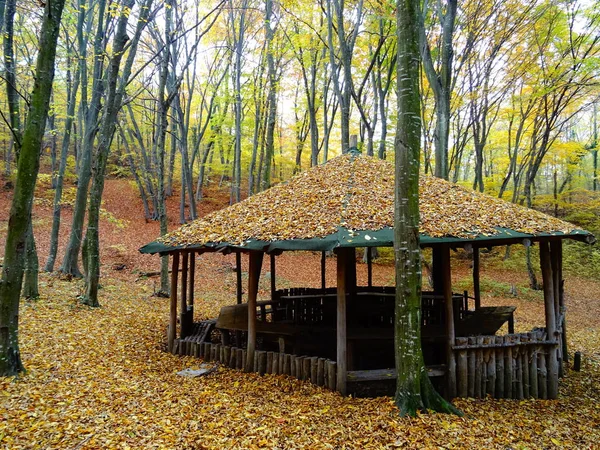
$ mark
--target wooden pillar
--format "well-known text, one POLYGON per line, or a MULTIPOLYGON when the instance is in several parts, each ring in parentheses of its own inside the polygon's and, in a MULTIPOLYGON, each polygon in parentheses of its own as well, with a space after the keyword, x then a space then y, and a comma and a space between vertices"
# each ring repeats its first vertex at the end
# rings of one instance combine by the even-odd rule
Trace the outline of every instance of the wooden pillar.
POLYGON ((271 295, 271 300, 273 301, 275 300, 276 286, 276 268, 275 255, 270 253, 271 279, 270 277, 271 295))
POLYGON ((336 360, 337 368, 337 389, 342 395, 346 395, 347 367, 347 300, 350 289, 349 283, 351 282, 351 266, 355 266, 355 260, 352 260, 355 255, 354 249, 348 248, 338 248, 337 252, 337 319, 336 323, 337 337, 337 356, 336 360))
POLYGON ((179 260, 180 254, 177 252, 173 254, 171 281, 170 304, 170 317, 168 333, 168 350, 172 351, 176 334, 177 312, 177 294, 178 282, 179 260))
POLYGON ((480 278, 480 255, 478 247, 473 247, 472 255, 473 271, 473 284, 475 307, 476 310, 480 308, 481 304, 480 278))
POLYGON ((189 264, 189 285, 188 298, 188 302, 191 308, 192 314, 193 316, 194 298, 195 272, 195 257, 196 253, 191 251, 190 255, 189 264))
POLYGON ((248 293, 248 329, 247 346, 245 372, 252 372, 254 364, 254 356, 256 345, 256 308, 260 274, 263 258, 263 252, 255 251, 251 251, 249 254, 249 270, 248 293))
POLYGON ((181 287, 180 310, 180 337, 185 338, 188 334, 188 319, 187 296, 187 288, 188 270, 189 252, 182 252, 182 268, 181 287))
POLYGON ((323 290, 324 292, 326 288, 326 252, 324 251, 322 252, 321 253, 321 286, 323 290))
POLYGON ((558 301, 559 307, 562 317, 561 329, 562 345, 562 354, 563 362, 565 363, 569 361, 568 347, 567 342, 566 319, 566 310, 564 292, 563 267, 563 251, 562 240, 556 242, 556 247, 558 266, 558 301))
POLYGON ((242 280, 241 257, 241 252, 237 250, 235 254, 236 260, 236 294, 237 304, 242 304, 242 280))
POLYGON ((564 307, 560 304, 561 292, 561 286, 562 276, 560 268, 562 255, 560 251, 561 241, 550 241, 550 249, 552 273, 553 290, 555 313, 556 327, 558 346, 557 352, 558 356, 558 369, 559 377, 564 376, 563 365, 564 358, 563 351, 565 346, 563 343, 564 307))
POLYGON ((372 287, 372 247, 368 247, 366 248, 367 258, 367 272, 368 270, 367 277, 367 283, 368 287, 372 287))
MULTIPOLYGON (((540 265, 542 274, 545 311, 546 327, 547 335, 549 340, 558 344, 557 340, 555 307, 554 300, 554 286, 553 282, 551 257, 549 245, 547 241, 542 241, 539 243, 540 249, 540 265)), ((558 370, 557 345, 548 347, 549 357, 548 356, 547 373, 548 387, 547 394, 549 399, 557 398, 558 392, 558 370)))
POLYGON ((439 263, 441 275, 442 293, 444 297, 446 335, 447 385, 447 397, 451 399, 457 396, 456 371, 456 361, 453 348, 455 341, 454 309, 453 305, 451 277, 450 248, 448 245, 442 245, 439 249, 439 263))
POLYGON ((438 246, 434 246, 432 249, 432 271, 433 291, 437 294, 441 294, 443 291, 443 252, 442 247, 438 246))

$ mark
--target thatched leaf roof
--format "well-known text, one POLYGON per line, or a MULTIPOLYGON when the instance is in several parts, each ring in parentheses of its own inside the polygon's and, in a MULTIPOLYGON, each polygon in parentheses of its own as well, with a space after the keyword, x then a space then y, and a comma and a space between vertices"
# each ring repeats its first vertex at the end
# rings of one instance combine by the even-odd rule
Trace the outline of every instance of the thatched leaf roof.
MULTIPOLYGON (((355 153, 349 153, 333 159, 325 164, 300 173, 285 183, 280 184, 229 207, 214 212, 185 225, 143 248, 143 252, 165 252, 178 248, 210 248, 228 246, 266 249, 327 249, 342 246, 390 245, 393 225, 394 179, 394 166, 389 162, 355 153)), ((556 235, 581 239, 592 237, 590 233, 577 229, 574 225, 539 212, 470 190, 431 176, 422 176, 420 182, 421 241, 451 241, 519 238, 556 235)))

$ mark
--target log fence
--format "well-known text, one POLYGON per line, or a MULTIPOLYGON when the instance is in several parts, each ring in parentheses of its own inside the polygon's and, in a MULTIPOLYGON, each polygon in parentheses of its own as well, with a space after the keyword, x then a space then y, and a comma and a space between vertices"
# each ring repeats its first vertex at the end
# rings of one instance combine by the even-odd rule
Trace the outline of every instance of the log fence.
POLYGON ((536 330, 528 333, 512 334, 501 336, 456 337, 453 348, 457 363, 457 380, 456 392, 459 397, 485 398, 485 397, 521 399, 530 398, 557 398, 552 392, 554 382, 547 369, 553 365, 552 358, 556 358, 557 342, 548 338, 545 330, 536 330))
MULTIPOLYGON (((255 350, 252 367, 252 371, 261 374, 288 375, 304 381, 309 381, 314 384, 336 391, 337 367, 337 362, 324 358, 302 355, 295 355, 269 351, 255 350)), ((209 362, 214 361, 232 369, 243 370, 246 366, 247 353, 245 349, 216 343, 200 342, 185 338, 175 340, 172 351, 175 355, 199 357, 209 362)))

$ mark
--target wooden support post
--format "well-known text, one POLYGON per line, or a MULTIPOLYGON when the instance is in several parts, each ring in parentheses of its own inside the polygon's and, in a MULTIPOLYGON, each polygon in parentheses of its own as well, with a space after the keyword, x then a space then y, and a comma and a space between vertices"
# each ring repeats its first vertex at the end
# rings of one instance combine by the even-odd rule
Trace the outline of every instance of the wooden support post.
POLYGON ((367 258, 367 283, 368 287, 372 287, 372 250, 371 246, 366 248, 367 258))
POLYGON ((242 304, 242 280, 241 257, 241 252, 237 251, 235 254, 236 262, 236 294, 237 304, 242 304))
POLYGON ((187 288, 189 253, 187 252, 183 252, 182 265, 181 290, 180 307, 180 338, 182 339, 188 336, 189 332, 187 298, 187 288))
POLYGON ((179 261, 179 252, 173 254, 171 278, 170 307, 170 318, 168 334, 168 349, 172 352, 176 334, 177 312, 177 293, 178 283, 179 261))
POLYGON ((188 302, 191 308, 193 316, 194 296, 195 272, 195 252, 191 252, 189 256, 190 256, 189 263, 189 283, 188 302))
POLYGON ((558 240, 550 242, 550 247, 552 266, 552 270, 554 294, 555 314, 557 331, 558 333, 557 337, 559 345, 558 349, 559 361, 559 375, 561 378, 564 374, 563 362, 568 362, 568 352, 565 331, 565 313, 564 298, 562 286, 562 241, 558 240))
POLYGON ((321 252, 321 287, 324 292, 326 288, 326 252, 322 251, 324 252, 321 252))
POLYGON ((450 252, 450 248, 447 244, 440 247, 440 259, 437 260, 441 263, 442 283, 442 292, 444 297, 446 329, 446 339, 447 383, 447 397, 450 399, 456 397, 456 362, 453 347, 455 339, 454 310, 452 296, 451 273, 450 252))
POLYGON ((256 345, 256 312, 258 289, 261 269, 263 258, 263 252, 251 251, 249 255, 249 270, 248 293, 248 328, 247 345, 245 371, 248 372, 253 372, 254 356, 256 345))
POLYGON ((340 248, 337 252, 337 319, 336 323, 337 335, 337 389, 342 395, 346 395, 347 363, 347 321, 346 312, 349 277, 350 265, 355 266, 355 261, 350 260, 354 255, 354 249, 340 248))
MULTIPOLYGON (((542 273, 545 308, 546 327, 547 337, 550 341, 557 342, 554 290, 550 249, 547 241, 542 241, 539 243, 540 249, 540 265, 542 273)), ((558 395, 558 371, 557 346, 548 347, 547 376, 548 386, 547 395, 549 399, 555 399, 558 395)))
POLYGON ((270 279, 271 295, 271 301, 275 301, 276 285, 276 267, 275 256, 274 254, 270 254, 270 269, 271 275, 270 279))
POLYGON ((475 307, 476 310, 480 308, 481 304, 480 278, 480 255, 478 247, 474 247, 472 252, 473 264, 473 284, 475 307))

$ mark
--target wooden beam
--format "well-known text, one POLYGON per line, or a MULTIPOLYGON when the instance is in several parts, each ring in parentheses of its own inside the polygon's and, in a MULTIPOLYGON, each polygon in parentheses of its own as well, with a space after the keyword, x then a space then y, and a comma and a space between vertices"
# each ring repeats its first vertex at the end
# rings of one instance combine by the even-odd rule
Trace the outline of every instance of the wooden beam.
POLYGON ((247 372, 252 372, 254 365, 254 357, 256 346, 256 315, 257 299, 260 275, 263 258, 263 252, 255 251, 251 251, 249 254, 249 269, 248 292, 248 329, 247 346, 245 370, 247 372))
POLYGON ((236 262, 236 294, 237 304, 242 304, 242 281, 241 258, 241 252, 237 251, 235 254, 236 262))
POLYGON ((178 284, 179 262, 180 256, 178 252, 173 254, 172 266, 171 281, 170 304, 170 317, 168 333, 168 350, 172 352, 176 334, 177 314, 177 292, 178 284))
POLYGON ((188 272, 189 252, 182 252, 182 270, 181 287, 180 310, 180 337, 185 338, 188 334, 188 322, 187 299, 187 286, 188 272))
POLYGON ((273 301, 275 300, 276 286, 276 267, 275 256, 274 254, 270 254, 270 258, 271 276, 270 280, 271 294, 271 300, 273 301))
POLYGON ((326 252, 324 251, 322 252, 321 253, 321 287, 324 291, 326 288, 326 252))
POLYGON ((440 273, 442 286, 442 292, 444 297, 446 336, 446 350, 447 372, 446 382, 447 396, 450 400, 457 396, 456 372, 456 364, 455 355, 453 349, 455 342, 454 308, 452 296, 451 271, 450 248, 447 244, 440 247, 438 262, 440 269, 440 273))
MULTIPOLYGON (((548 339, 552 341, 557 341, 555 308, 554 299, 554 286, 553 282, 551 257, 549 245, 547 241, 540 241, 539 245, 540 249, 540 265, 542 274, 545 309, 546 328, 548 339)), ((547 366, 548 372, 547 381, 548 385, 547 394, 549 399, 555 399, 558 395, 558 369, 557 346, 553 346, 548 349, 548 362, 547 366)))
POLYGON ((478 247, 473 247, 472 253, 473 273, 473 287, 475 303, 475 309, 479 309, 481 306, 480 276, 480 253, 478 247))
POLYGON ((336 362, 337 364, 337 381, 336 383, 337 389, 342 395, 346 395, 347 365, 347 327, 346 306, 348 290, 349 274, 350 265, 355 265, 355 261, 350 260, 355 256, 354 249, 340 248, 337 252, 337 309, 336 332, 337 346, 336 344, 337 354, 336 362))

